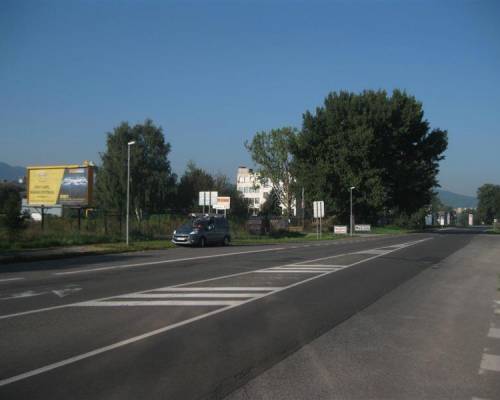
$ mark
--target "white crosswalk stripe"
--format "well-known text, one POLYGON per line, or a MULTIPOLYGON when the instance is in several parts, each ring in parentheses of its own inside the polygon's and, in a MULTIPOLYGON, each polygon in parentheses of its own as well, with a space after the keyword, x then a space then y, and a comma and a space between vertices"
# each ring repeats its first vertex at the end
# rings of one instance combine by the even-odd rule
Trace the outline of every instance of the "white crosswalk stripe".
POLYGON ((179 291, 184 292, 191 291, 195 292, 216 291, 264 291, 262 292, 268 291, 272 291, 277 290, 283 287, 184 287, 180 286, 178 287, 167 287, 155 289, 147 291, 147 293, 152 292, 162 292, 169 291, 167 292, 179 291))
POLYGON ((139 293, 129 295, 119 296, 119 298, 140 298, 144 299, 167 298, 251 298, 259 295, 255 293, 139 293))
MULTIPOLYGON (((178 285, 174 287, 162 287, 139 292, 120 295, 113 297, 75 303, 74 306, 89 307, 138 306, 166 306, 233 307, 283 290, 302 283, 352 266, 364 261, 354 261, 347 265, 333 264, 334 260, 344 256, 356 254, 366 254, 366 261, 396 250, 390 250, 378 248, 357 252, 341 254, 267 268, 227 276, 247 276, 246 286, 203 286, 222 279, 222 277, 178 285), (287 283, 283 286, 247 286, 252 284, 252 274, 270 274, 269 283, 282 281, 287 283), (289 278, 296 282, 289 284, 289 278), (304 276, 298 278, 300 274, 304 276)), ((395 247, 401 248, 408 246, 404 244, 395 247)))
POLYGON ((236 301, 228 300, 206 300, 202 301, 196 300, 193 301, 189 300, 160 300, 136 301, 132 300, 128 301, 112 300, 114 301, 92 301, 80 303, 79 306, 103 307, 110 306, 114 307, 119 306, 200 306, 232 306, 240 304, 242 302, 235 300, 236 301))

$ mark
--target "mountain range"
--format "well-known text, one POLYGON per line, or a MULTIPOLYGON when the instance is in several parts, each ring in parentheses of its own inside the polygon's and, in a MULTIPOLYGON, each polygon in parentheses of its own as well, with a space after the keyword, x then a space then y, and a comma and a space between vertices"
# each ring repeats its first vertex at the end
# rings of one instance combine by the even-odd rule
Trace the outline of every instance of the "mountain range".
POLYGON ((16 183, 19 179, 24 177, 26 173, 26 168, 24 167, 16 166, 12 166, 6 163, 0 161, 0 181, 16 181, 16 183))
POLYGON ((438 196, 442 203, 448 206, 455 208, 476 208, 478 201, 476 197, 459 194, 441 189, 437 189, 438 196))

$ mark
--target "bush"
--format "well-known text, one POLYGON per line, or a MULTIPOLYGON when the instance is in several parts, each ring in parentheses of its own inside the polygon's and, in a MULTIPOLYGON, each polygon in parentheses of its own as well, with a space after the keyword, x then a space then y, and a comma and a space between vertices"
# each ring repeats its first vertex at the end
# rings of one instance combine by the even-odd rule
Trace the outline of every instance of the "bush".
POLYGON ((402 213, 397 216, 394 221, 395 225, 403 228, 412 229, 423 229, 425 226, 425 218, 427 211, 424 207, 413 214, 409 215, 402 213))
POLYGON ((3 206, 4 217, 3 218, 3 223, 5 227, 7 232, 7 236, 9 241, 13 241, 17 239, 21 230, 23 227, 23 220, 21 216, 21 200, 20 196, 18 192, 13 191, 8 193, 4 201, 3 206))

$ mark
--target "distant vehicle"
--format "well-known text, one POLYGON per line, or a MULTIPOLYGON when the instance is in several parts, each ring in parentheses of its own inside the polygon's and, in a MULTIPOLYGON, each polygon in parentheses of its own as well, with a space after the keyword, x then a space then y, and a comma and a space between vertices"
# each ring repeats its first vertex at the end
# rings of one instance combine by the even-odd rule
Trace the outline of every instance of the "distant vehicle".
POLYGON ((224 216, 212 215, 203 215, 201 216, 195 216, 174 231, 172 237, 172 242, 177 245, 188 245, 204 247, 210 244, 214 244, 229 245, 231 238, 229 228, 229 224, 227 220, 224 216))

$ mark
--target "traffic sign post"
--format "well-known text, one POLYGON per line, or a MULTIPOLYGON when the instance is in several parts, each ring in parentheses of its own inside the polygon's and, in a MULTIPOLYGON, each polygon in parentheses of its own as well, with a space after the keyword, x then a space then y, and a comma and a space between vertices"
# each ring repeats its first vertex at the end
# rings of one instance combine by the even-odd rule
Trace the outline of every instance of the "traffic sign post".
POLYGON ((321 229, 322 218, 324 217, 324 201, 313 201, 313 215, 317 220, 317 228, 316 226, 317 232, 317 239, 321 238, 322 234, 321 229))
POLYGON ((200 191, 199 194, 199 206, 203 206, 203 215, 205 212, 205 206, 209 206, 209 214, 210 212, 211 207, 215 206, 217 203, 218 192, 214 191, 200 191))

